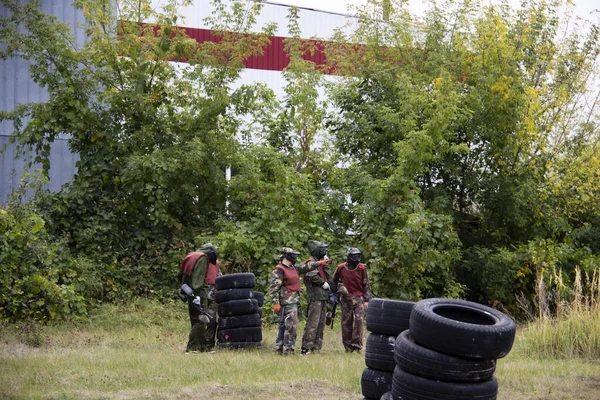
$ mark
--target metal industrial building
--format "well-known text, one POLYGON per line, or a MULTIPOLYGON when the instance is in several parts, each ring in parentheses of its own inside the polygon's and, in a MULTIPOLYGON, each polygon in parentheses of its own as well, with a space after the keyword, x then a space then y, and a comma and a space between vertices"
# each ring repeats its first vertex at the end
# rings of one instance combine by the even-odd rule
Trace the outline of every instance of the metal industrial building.
MULTIPOLYGON (((283 40, 288 36, 287 27, 290 6, 273 2, 264 2, 264 6, 255 26, 259 28, 270 22, 275 22, 278 28, 262 56, 249 59, 237 84, 256 82, 263 82, 274 91, 277 96, 283 96, 283 89, 285 82, 281 73, 289 61, 284 51, 283 40)), ((29 61, 20 59, 0 60, 0 111, 10 111, 20 104, 47 101, 47 93, 33 82, 29 75, 29 61)), ((5 121, 0 123, 0 149, 6 148, 0 156, 0 204, 6 203, 8 196, 16 187, 28 161, 22 158, 15 160, 15 145, 10 143, 10 137, 13 130, 11 123, 5 121)), ((299 8, 299 22, 303 38, 329 39, 333 34, 335 29, 350 29, 355 19, 348 15, 303 8, 299 8)), ((62 185, 70 180, 76 172, 77 154, 73 154, 69 151, 66 138, 55 140, 51 146, 49 180, 48 188, 53 191, 59 190, 62 185)), ((195 0, 192 5, 181 10, 184 17, 181 27, 185 27, 188 35, 200 42, 210 39, 211 34, 210 27, 205 24, 204 19, 212 13, 211 0, 195 0)), ((76 44, 80 46, 86 41, 82 27, 85 21, 81 11, 74 9, 71 0, 43 0, 41 8, 44 12, 55 15, 59 20, 72 26, 75 33, 76 44)), ((322 54, 316 53, 312 60, 319 65, 324 61, 322 54)), ((8 17, 8 10, 0 4, 0 15, 8 17)), ((160 6, 160 0, 153 0, 153 6, 160 6)), ((247 0, 247 6, 253 0, 247 0)))

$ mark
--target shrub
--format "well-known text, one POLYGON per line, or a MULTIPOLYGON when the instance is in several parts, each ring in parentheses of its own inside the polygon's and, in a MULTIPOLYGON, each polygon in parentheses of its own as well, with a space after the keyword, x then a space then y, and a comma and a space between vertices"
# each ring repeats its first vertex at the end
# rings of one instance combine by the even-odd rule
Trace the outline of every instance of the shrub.
POLYGON ((77 264, 64 243, 49 236, 45 228, 45 220, 36 213, 30 204, 20 205, 25 193, 24 188, 14 193, 8 206, 0 208, 0 242, 3 249, 0 255, 0 318, 5 321, 35 320, 45 322, 70 316, 78 316, 87 314, 86 299, 77 291, 79 275, 77 264))

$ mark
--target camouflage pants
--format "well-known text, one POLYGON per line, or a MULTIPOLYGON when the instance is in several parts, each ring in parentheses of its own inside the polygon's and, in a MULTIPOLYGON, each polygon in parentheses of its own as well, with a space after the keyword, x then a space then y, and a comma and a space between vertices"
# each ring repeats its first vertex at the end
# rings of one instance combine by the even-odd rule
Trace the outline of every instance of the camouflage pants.
POLYGON ((317 351, 321 350, 323 343, 323 337, 326 319, 327 307, 327 301, 313 301, 308 304, 308 314, 302 340, 302 350, 317 351))
POLYGON ((342 329, 342 341, 346 351, 359 351, 362 349, 363 341, 363 324, 365 312, 363 297, 350 297, 346 296, 341 299, 342 313, 341 327, 342 329))
POLYGON ((201 300, 204 309, 213 317, 209 324, 205 324, 199 320, 199 312, 189 303, 189 313, 191 324, 191 329, 186 350, 189 351, 211 351, 215 345, 215 338, 217 326, 217 304, 213 301, 203 298, 201 300))
POLYGON ((293 354, 297 336, 298 324, 298 308, 297 304, 289 304, 281 307, 278 334, 276 340, 276 351, 285 354, 293 354))

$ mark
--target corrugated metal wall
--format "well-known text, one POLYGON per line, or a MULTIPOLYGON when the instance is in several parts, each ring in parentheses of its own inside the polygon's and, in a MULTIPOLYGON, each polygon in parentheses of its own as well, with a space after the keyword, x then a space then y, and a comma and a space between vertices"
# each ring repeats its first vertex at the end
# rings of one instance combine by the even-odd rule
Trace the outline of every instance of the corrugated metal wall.
MULTIPOLYGON (((51 167, 49 171, 49 182, 46 187, 52 191, 58 191, 64 183, 69 182, 76 171, 76 164, 80 156, 69 151, 67 139, 58 139, 52 144, 50 152, 51 167)), ((20 177, 27 167, 30 159, 24 158, 15 158, 16 149, 14 145, 9 144, 10 137, 6 136, 0 136, 0 148, 7 144, 5 153, 0 156, 0 170, 2 173, 2 180, 0 180, 0 204, 6 204, 12 190, 17 188, 19 183, 20 177)), ((31 168, 27 168, 31 171, 41 166, 35 165, 31 168)))
MULTIPOLYGON (((287 18, 289 6, 267 1, 257 21, 257 29, 271 22, 276 22, 278 26, 272 45, 263 57, 254 57, 250 62, 235 86, 256 82, 262 82, 272 89, 278 97, 283 97, 285 81, 280 71, 287 65, 288 60, 283 50, 283 38, 289 36, 287 29, 287 18)), ((17 59, 0 60, 0 110, 9 111, 19 104, 31 102, 42 102, 47 100, 47 93, 33 82, 29 76, 29 61, 17 59)), ((7 197, 17 185, 27 161, 14 159, 15 147, 8 142, 14 127, 9 123, 0 121, 0 150, 5 144, 8 148, 0 157, 0 204, 5 203, 7 197)), ((356 20, 345 15, 300 8, 299 15, 302 38, 312 38, 329 39, 336 28, 348 27, 356 20)), ((52 143, 50 158, 50 182, 48 186, 51 190, 57 190, 65 183, 69 181, 76 172, 76 163, 78 156, 70 153, 65 138, 52 143)), ((72 7, 72 0, 42 0, 42 10, 55 16, 60 20, 72 26, 75 32, 77 46, 81 46, 85 40, 84 31, 79 27, 85 23, 82 13, 72 7)), ((184 9, 185 20, 182 25, 191 28, 190 32, 205 33, 204 29, 211 28, 204 23, 204 19, 211 14, 211 5, 209 0, 196 0, 192 5, 184 9)), ((0 4, 0 14, 6 16, 9 12, 0 4)), ((160 6, 162 0, 153 0, 153 6, 160 6)))
MULTIPOLYGON (((46 101, 48 97, 47 92, 32 81, 29 75, 30 60, 16 59, 0 60, 0 110, 9 111, 19 104, 46 101)), ((0 150, 6 145, 6 151, 0 155, 0 204, 5 204, 7 197, 17 186, 25 166, 29 162, 24 159, 15 159, 15 146, 9 143, 13 128, 12 123, 5 121, 0 123, 0 150)), ((50 155, 50 178, 48 187, 54 191, 58 190, 63 184, 71 180, 76 170, 75 164, 79 155, 73 154, 68 150, 66 139, 60 139, 52 143, 50 155)), ((84 22, 83 14, 72 7, 72 0, 43 0, 41 8, 44 12, 55 15, 58 19, 70 25, 74 29, 77 46, 84 44, 85 36, 83 31, 80 27, 84 22)), ((0 5, 0 15, 5 16, 10 15, 4 5, 0 5)))

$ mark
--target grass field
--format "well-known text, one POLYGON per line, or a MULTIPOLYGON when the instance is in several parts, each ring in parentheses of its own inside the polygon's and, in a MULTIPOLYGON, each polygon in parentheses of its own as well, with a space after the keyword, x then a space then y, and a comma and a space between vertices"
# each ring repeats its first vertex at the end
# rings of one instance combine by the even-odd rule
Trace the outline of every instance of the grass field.
MULTIPOLYGON (((297 399, 361 399, 360 376, 365 367, 363 355, 345 353, 341 344, 339 323, 332 329, 326 328, 324 349, 319 355, 282 357, 272 351, 276 332, 274 326, 263 327, 263 348, 250 350, 221 350, 211 354, 184 354, 189 325, 185 306, 180 303, 166 305, 139 302, 126 306, 106 305, 95 311, 88 321, 50 326, 0 324, 0 398, 5 399, 297 399)), ((558 400, 575 399, 600 400, 600 361, 584 358, 542 359, 532 356, 523 341, 520 330, 510 355, 498 361, 496 373, 500 386, 498 400, 558 400)))

